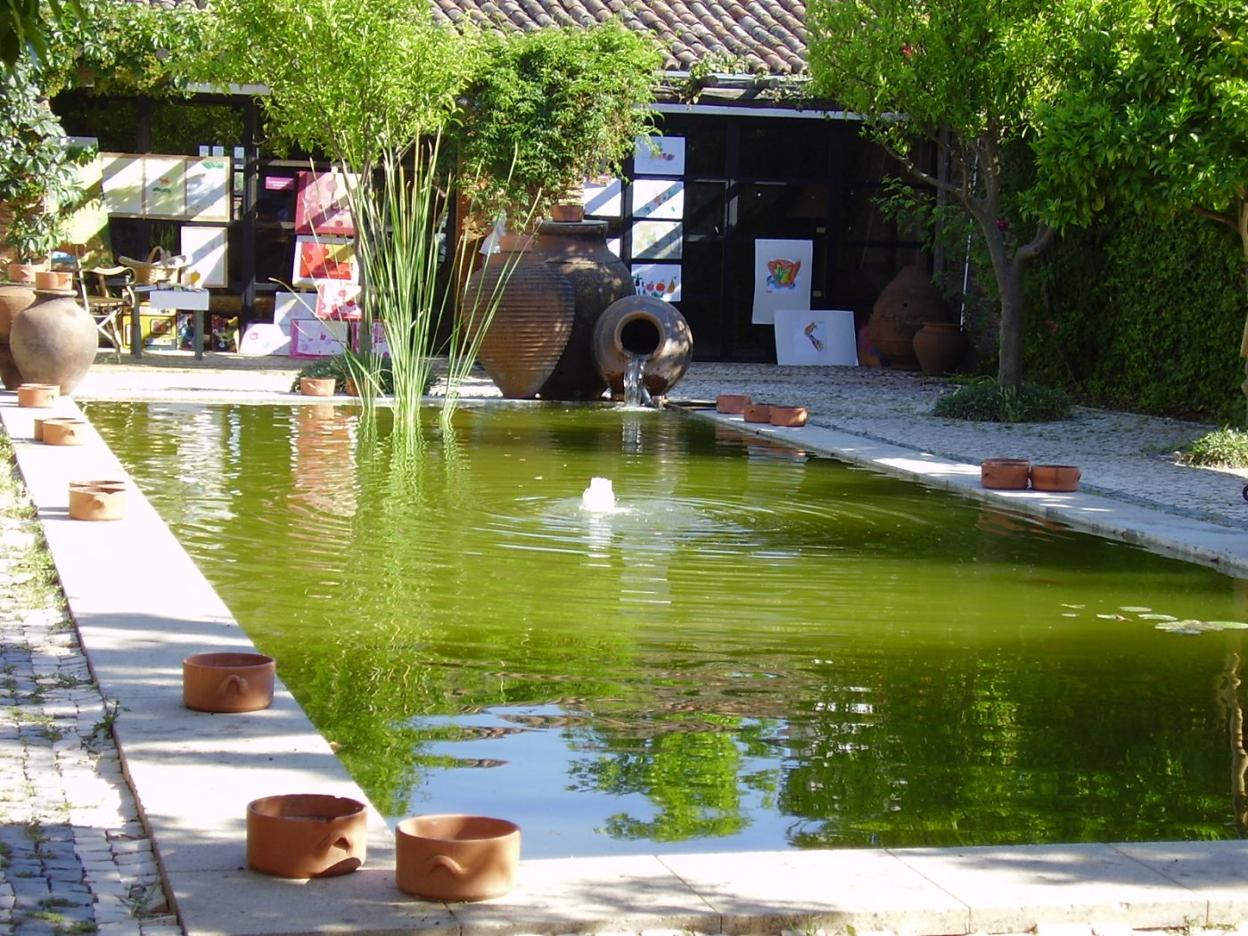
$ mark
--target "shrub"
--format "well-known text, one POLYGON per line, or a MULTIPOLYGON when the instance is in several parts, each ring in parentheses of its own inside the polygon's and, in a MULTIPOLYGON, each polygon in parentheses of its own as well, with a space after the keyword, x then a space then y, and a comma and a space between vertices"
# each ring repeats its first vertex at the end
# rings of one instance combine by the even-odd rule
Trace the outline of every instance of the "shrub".
POLYGON ((1070 399, 1063 390, 1035 384, 1024 384, 1018 388, 1002 388, 993 380, 980 380, 963 386, 956 391, 937 400, 933 412, 936 416, 974 421, 1009 422, 1032 422, 1060 420, 1068 416, 1071 406, 1070 399))
MULTIPOLYGON (((324 378, 332 376, 335 380, 335 393, 345 393, 347 379, 351 376, 344 353, 330 357, 318 358, 301 367, 292 383, 291 392, 299 392, 299 379, 305 377, 324 378)), ((381 365, 380 376, 381 384, 380 393, 387 395, 393 394, 393 375, 387 357, 381 365)))
POLYGON ((1248 468, 1248 432, 1230 427, 1225 427, 1213 431, 1189 443, 1180 453, 1180 461, 1187 465, 1217 468, 1248 468))

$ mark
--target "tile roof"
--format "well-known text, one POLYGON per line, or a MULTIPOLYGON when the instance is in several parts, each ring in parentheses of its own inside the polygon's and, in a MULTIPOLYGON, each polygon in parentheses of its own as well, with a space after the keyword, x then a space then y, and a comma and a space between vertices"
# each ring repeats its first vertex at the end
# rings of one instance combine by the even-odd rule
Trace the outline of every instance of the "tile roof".
POLYGON ((665 53, 665 69, 683 71, 708 56, 717 61, 716 70, 750 74, 805 75, 806 67, 805 0, 429 0, 436 21, 457 23, 465 19, 487 28, 514 28, 525 31, 554 26, 590 26, 616 18, 633 30, 656 37, 665 53), (729 59, 735 61, 735 67, 718 67, 729 59))

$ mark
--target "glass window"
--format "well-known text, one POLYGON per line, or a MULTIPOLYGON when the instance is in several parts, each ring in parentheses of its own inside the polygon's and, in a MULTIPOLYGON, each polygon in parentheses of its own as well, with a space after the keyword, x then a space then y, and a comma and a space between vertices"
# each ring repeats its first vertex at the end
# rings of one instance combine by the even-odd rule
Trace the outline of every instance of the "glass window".
POLYGON ((787 119, 783 120, 744 122, 741 130, 739 164, 739 175, 746 178, 784 178, 793 177, 826 178, 830 169, 830 134, 827 126, 819 121, 807 119, 787 119))
POLYGON ((701 235, 722 236, 725 230, 727 205, 726 200, 727 186, 725 182, 689 182, 685 188, 685 229, 687 235, 701 235))

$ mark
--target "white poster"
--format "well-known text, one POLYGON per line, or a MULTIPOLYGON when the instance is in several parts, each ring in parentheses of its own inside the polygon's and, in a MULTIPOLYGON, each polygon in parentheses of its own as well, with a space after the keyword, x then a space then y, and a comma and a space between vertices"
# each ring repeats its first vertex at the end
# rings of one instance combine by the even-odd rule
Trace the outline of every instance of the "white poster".
POLYGON ((227 228, 215 226, 183 226, 180 230, 180 253, 188 258, 188 264, 181 275, 184 282, 201 287, 224 287, 228 285, 226 260, 227 250, 227 228))
POLYGON ((653 136, 649 137, 639 136, 635 140, 634 167, 634 175, 683 175, 685 170, 685 137, 653 136))
POLYGON ((143 160, 144 184, 144 215, 179 218, 187 213, 186 188, 186 161, 185 157, 148 155, 143 160))
POLYGON ((141 215, 143 211, 143 158, 140 156, 116 153, 101 153, 102 183, 106 210, 111 214, 141 215))
POLYGON ((619 178, 588 180, 583 184, 582 201, 585 216, 619 218, 622 213, 622 184, 619 178))
POLYGON ((187 159, 185 180, 187 212, 192 219, 204 221, 230 221, 230 183, 231 165, 229 157, 203 158, 187 159))
POLYGON ((637 294, 677 303, 681 297, 682 270, 680 264, 661 264, 644 263, 632 265, 631 271, 634 285, 637 294))
POLYGON ((300 319, 316 319, 315 307, 318 297, 316 293, 277 292, 274 299, 274 324, 280 328, 288 338, 291 333, 291 322, 300 319))
POLYGON ((853 311, 840 310, 808 310, 779 308, 774 311, 775 340, 777 363, 783 365, 858 365, 853 311))
POLYGON ((276 324, 262 323, 254 323, 249 325, 239 344, 239 353, 248 356, 290 355, 290 335, 276 324))
POLYGON ((754 282, 753 324, 772 324, 775 309, 810 309, 810 303, 813 242, 808 240, 757 239, 755 243, 756 247, 754 282))
POLYGON ((346 347, 349 326, 347 322, 326 322, 314 318, 293 320, 291 331, 290 354, 292 358, 333 356, 343 352, 346 347))
POLYGON ((640 259, 667 260, 677 260, 682 258, 682 224, 677 221, 656 221, 645 220, 633 222, 632 230, 632 257, 640 259))
POLYGON ((639 179, 634 180, 630 188, 632 214, 634 218, 649 218, 657 220, 678 220, 683 218, 684 192, 684 183, 680 180, 658 179, 639 179))

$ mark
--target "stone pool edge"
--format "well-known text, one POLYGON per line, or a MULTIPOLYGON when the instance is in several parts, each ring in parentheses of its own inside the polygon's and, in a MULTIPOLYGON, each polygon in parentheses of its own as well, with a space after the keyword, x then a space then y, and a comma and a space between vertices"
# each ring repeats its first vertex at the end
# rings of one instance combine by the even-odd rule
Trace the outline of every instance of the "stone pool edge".
MULTIPOLYGON (((488 903, 450 907, 405 899, 393 888, 392 847, 384 823, 373 810, 369 862, 361 872, 320 882, 282 881, 242 870, 245 802, 269 792, 325 791, 364 797, 283 687, 272 709, 249 716, 203 716, 180 706, 180 658, 197 649, 252 646, 223 604, 143 496, 134 490, 130 515, 121 522, 93 524, 67 520, 66 489, 68 479, 126 476, 111 452, 95 432, 82 447, 56 448, 30 442, 33 417, 49 412, 17 409, 13 394, 2 394, 0 414, 40 521, 91 666, 105 696, 120 702, 116 739, 169 892, 189 933, 409 932, 419 930, 545 933, 665 929, 704 932, 755 933, 817 928, 920 933, 1020 932, 1039 924, 1093 922, 1105 929, 1227 925, 1248 919, 1248 842, 1041 846, 995 848, 801 851, 526 861, 514 894, 488 903), (157 569, 139 584, 131 571, 157 569)), ((63 399, 54 414, 76 415, 77 405, 63 399)), ((801 435, 799 445, 816 447, 814 436, 801 435)))

